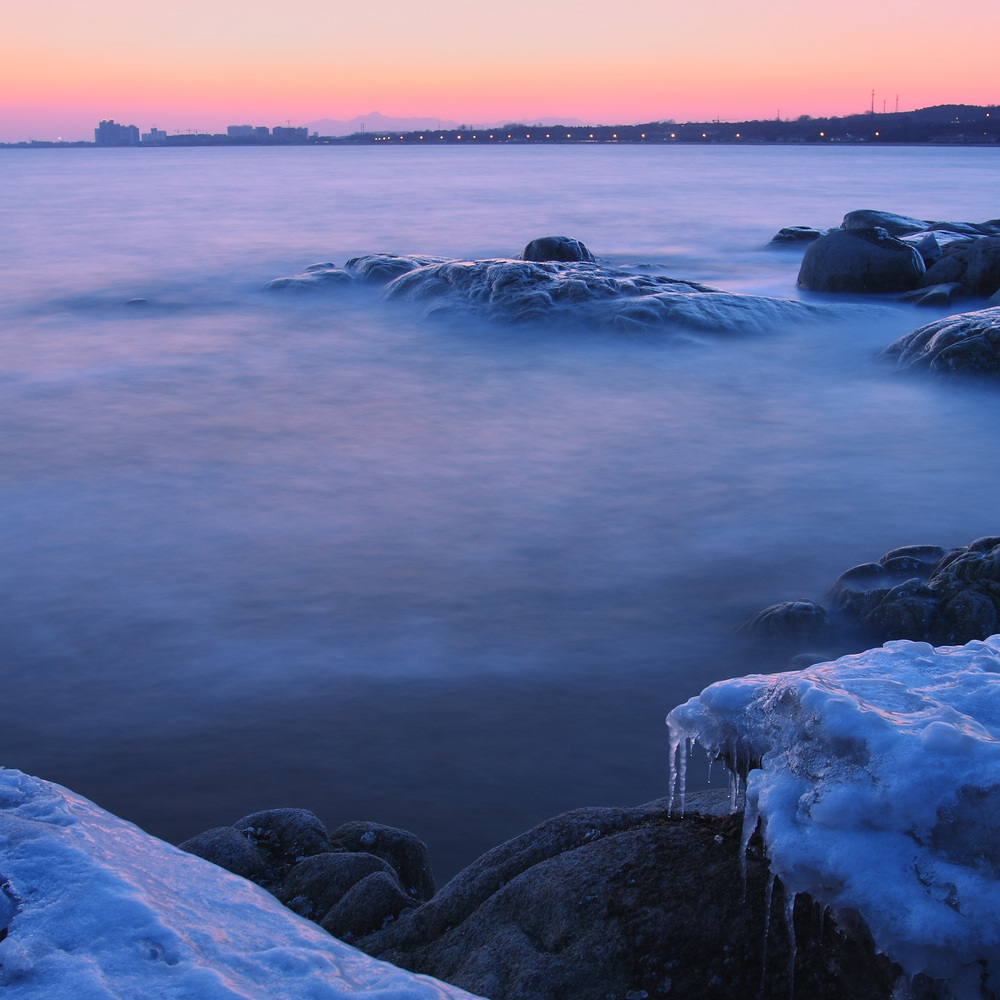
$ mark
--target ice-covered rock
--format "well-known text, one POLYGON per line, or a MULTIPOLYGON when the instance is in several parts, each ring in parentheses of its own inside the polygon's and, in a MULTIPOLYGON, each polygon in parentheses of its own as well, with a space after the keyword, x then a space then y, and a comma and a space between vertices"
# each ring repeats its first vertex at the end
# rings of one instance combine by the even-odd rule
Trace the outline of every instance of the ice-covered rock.
POLYGON ((567 322, 600 330, 629 331, 674 327, 708 333, 759 332, 817 313, 810 306, 796 301, 722 292, 696 282, 659 275, 615 269, 588 262, 536 262, 505 259, 454 260, 410 270, 386 286, 386 297, 419 307, 426 316, 448 318, 470 314, 498 323, 567 322))
POLYGON ((813 291, 853 293, 883 293, 908 291, 915 287, 925 271, 925 262, 915 247, 892 236, 884 228, 855 228, 835 230, 808 245, 802 261, 797 281, 800 288, 813 291))
POLYGON ((469 1000, 464 991, 369 958, 288 910, 263 889, 197 857, 163 843, 60 786, 8 769, 0 769, 0 987, 6 1000, 108 1000, 155 997, 159 1000, 340 1000, 359 995, 374 1000, 469 1000))
POLYGON ((953 315, 925 325, 893 342, 880 354, 884 359, 894 361, 899 368, 926 369, 938 375, 967 374, 993 377, 1000 376, 1000 304, 985 309, 953 315))
POLYGON ((773 872, 792 893, 805 892, 837 912, 858 912, 870 929, 877 947, 908 971, 946 982, 951 995, 969 1000, 994 995, 1000 982, 1000 839, 996 831, 996 811, 1000 803, 1000 635, 955 647, 903 641, 796 672, 751 676, 715 683, 668 715, 672 746, 679 755, 695 739, 714 757, 721 757, 745 779, 744 841, 758 824, 773 872))

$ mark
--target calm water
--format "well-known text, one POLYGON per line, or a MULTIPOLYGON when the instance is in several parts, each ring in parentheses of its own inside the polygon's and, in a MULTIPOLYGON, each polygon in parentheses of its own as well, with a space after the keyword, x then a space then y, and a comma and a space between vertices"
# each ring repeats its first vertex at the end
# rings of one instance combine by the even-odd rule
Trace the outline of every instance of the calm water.
POLYGON ((763 249, 782 225, 833 225, 852 208, 873 207, 929 218, 981 221, 996 216, 997 150, 571 147, 555 149, 271 149, 2 151, 0 161, 0 484, 1 762, 66 784, 171 841, 269 806, 308 806, 330 825, 368 818, 413 829, 428 842, 439 882, 491 846, 558 811, 584 804, 635 804, 666 793, 666 711, 719 677, 785 666, 743 649, 730 634, 734 625, 773 601, 822 594, 842 569, 907 543, 961 544, 1000 531, 995 392, 891 375, 874 358, 890 340, 939 315, 884 302, 846 303, 838 320, 752 338, 709 337, 682 346, 657 338, 425 323, 370 293, 291 298, 260 293, 267 279, 377 249, 476 257, 514 255, 531 237, 564 232, 616 264, 641 263, 727 289, 794 297, 799 252, 763 249))

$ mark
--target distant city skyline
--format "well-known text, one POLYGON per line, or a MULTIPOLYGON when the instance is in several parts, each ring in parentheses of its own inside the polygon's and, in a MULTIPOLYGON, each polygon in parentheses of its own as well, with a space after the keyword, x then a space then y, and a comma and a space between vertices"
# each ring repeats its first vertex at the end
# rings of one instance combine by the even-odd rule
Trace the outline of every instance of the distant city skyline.
POLYGON ((307 0, 280 9, 260 0, 167 0, 157 5, 139 5, 127 0, 36 0, 7 9, 0 48, 0 141, 90 139, 95 122, 109 118, 169 132, 221 132, 232 122, 302 127, 325 118, 348 121, 375 108, 390 118, 434 117, 460 123, 571 121, 592 123, 656 121, 730 121, 852 114, 866 110, 907 110, 939 104, 996 104, 999 98, 993 49, 1000 22, 993 0, 967 0, 942 14, 929 0, 887 0, 877 5, 848 0, 813 10, 774 0, 748 5, 737 0, 682 6, 655 0, 634 0, 624 8, 592 0, 508 0, 500 4, 472 4, 464 0, 383 0, 378 4, 307 0))

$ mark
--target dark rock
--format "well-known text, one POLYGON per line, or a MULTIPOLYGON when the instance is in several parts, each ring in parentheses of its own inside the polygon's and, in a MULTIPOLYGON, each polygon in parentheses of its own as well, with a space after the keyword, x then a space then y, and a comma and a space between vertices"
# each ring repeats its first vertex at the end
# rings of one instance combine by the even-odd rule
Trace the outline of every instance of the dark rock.
POLYGON ((831 635, 831 624, 826 609, 810 600, 802 599, 795 601, 783 602, 764 609, 739 627, 739 631, 749 636, 778 641, 824 640, 831 635))
POLYGON ((355 883, 329 911, 322 921, 321 926, 335 936, 349 942, 382 929, 404 911, 419 906, 418 902, 401 889, 395 875, 382 871, 376 871, 355 883))
POLYGON ((989 237, 966 242, 955 242, 944 247, 941 258, 928 269, 919 282, 921 287, 947 283, 959 283, 967 295, 973 296, 988 297, 1000 290, 1000 237, 989 237))
POLYGON ((795 953, 791 951, 780 884, 768 893, 768 871, 758 842, 752 843, 744 878, 741 872, 741 817, 669 816, 663 801, 634 809, 583 809, 559 816, 487 854, 446 885, 432 901, 402 913, 385 927, 355 942, 363 951, 417 972, 429 974, 492 1000, 547 1000, 566 996, 579 1000, 643 1000, 674 996, 695 1000, 790 995, 793 964, 795 995, 813 998, 889 998, 900 971, 888 959, 875 953, 869 936, 848 937, 805 896, 794 903, 795 953))
POLYGON ((231 827, 221 827, 208 830, 179 844, 180 849, 195 855, 246 879, 259 882, 268 875, 268 867, 261 855, 245 835, 231 827))
POLYGON ((859 293, 883 293, 909 291, 915 288, 925 271, 924 263, 916 248, 889 235, 884 229, 867 228, 834 231, 810 244, 805 251, 798 277, 799 288, 815 291, 859 293))
POLYGON ((812 242, 824 235, 825 231, 806 226, 783 227, 771 240, 769 245, 776 245, 799 244, 812 242))
POLYGON ((326 829, 322 823, 311 811, 303 809, 283 808, 257 812, 240 819, 233 828, 242 832, 273 865, 284 866, 295 863, 298 859, 330 851, 330 845, 326 829))
POLYGON ((520 254, 520 260, 542 262, 546 261, 569 262, 595 262, 596 258, 582 242, 566 236, 551 236, 535 239, 528 243, 520 254))
POLYGON ((894 361, 900 368, 926 369, 941 375, 966 374, 995 377, 1000 376, 1000 307, 995 307, 954 315, 928 324, 893 342, 880 354, 883 359, 894 361))
POLYGON ((908 292, 899 297, 899 301, 913 304, 918 306, 939 308, 951 305, 953 301, 964 293, 963 286, 959 283, 953 283, 933 285, 908 292))
POLYGON ((395 881, 398 889, 402 892, 394 872, 388 863, 370 854, 341 852, 328 852, 305 858, 293 866, 285 877, 282 886, 276 894, 285 902, 296 901, 295 910, 319 923, 354 885, 375 872, 385 873, 395 881))
POLYGON ((859 230, 875 228, 881 228, 891 235, 896 236, 924 231, 931 227, 933 223, 891 213, 875 210, 856 210, 845 214, 841 227, 846 230, 859 230))
POLYGON ((416 900, 425 901, 431 898, 435 892, 434 879, 429 865, 426 845, 411 832, 371 822, 350 822, 339 827, 330 834, 331 844, 336 848, 353 852, 365 852, 386 861, 398 875, 400 883, 408 895, 416 900))

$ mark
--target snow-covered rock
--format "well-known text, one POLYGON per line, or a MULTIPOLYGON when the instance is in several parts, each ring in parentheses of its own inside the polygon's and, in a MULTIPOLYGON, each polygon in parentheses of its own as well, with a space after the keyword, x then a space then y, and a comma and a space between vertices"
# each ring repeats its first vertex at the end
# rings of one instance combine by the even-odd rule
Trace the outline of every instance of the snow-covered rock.
POLYGON ((362 995, 378 1000, 467 1000, 470 994, 427 977, 411 974, 358 952, 287 909, 264 890, 201 859, 162 842, 64 788, 14 770, 0 769, 0 984, 6 1000, 116 1000, 127 998, 222 1000, 336 1000, 362 995))
POLYGON ((744 841, 748 841, 758 824, 773 871, 791 893, 804 892, 838 912, 857 911, 869 926, 877 947, 909 972, 946 981, 952 996, 970 999, 995 994, 1000 976, 1000 842, 995 823, 1000 800, 1000 634, 986 640, 936 648, 921 642, 897 641, 868 652, 778 675, 756 675, 715 683, 668 715, 672 747, 680 764, 694 740, 745 778, 744 841))

